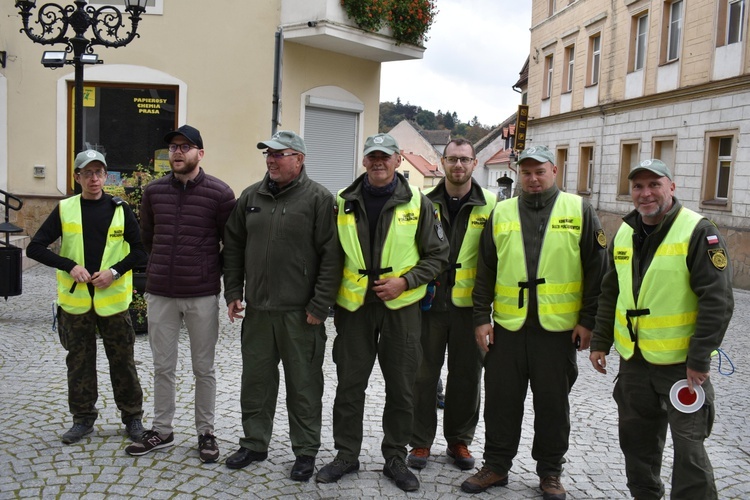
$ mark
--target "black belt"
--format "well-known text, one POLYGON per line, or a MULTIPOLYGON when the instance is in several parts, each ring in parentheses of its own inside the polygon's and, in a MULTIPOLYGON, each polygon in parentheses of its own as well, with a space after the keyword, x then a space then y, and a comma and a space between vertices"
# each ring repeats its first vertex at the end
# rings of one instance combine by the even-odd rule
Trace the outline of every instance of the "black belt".
POLYGON ((360 278, 365 277, 378 278, 380 275, 394 271, 392 267, 386 267, 388 268, 376 269, 369 270, 367 269, 359 269, 358 272, 361 276, 360 278))
POLYGON ((633 330, 632 325, 631 318, 643 316, 651 314, 649 309, 635 309, 633 310, 626 310, 626 316, 627 326, 631 340, 632 342, 636 343, 636 336, 633 330))
POLYGON ((535 286, 546 283, 546 280, 543 278, 539 278, 529 282, 518 282, 518 286, 520 287, 519 293, 518 304, 519 309, 523 308, 524 304, 523 293, 524 289, 531 288, 531 286, 535 286))

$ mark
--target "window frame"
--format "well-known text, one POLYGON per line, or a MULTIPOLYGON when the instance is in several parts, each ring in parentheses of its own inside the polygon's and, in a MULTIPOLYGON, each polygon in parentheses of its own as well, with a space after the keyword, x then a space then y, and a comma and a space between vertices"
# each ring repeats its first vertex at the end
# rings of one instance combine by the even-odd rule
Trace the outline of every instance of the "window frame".
POLYGON ((590 196, 593 191, 593 183, 595 163, 595 144, 591 143, 579 145, 579 168, 577 190, 578 194, 582 196, 590 196))
POLYGON ((673 0, 665 3, 664 29, 665 35, 663 54, 663 63, 669 63, 679 61, 682 47, 684 15, 684 0, 673 0), (674 20, 676 6, 679 6, 679 17, 674 20))
MULTIPOLYGON (((121 185, 122 175, 130 175, 137 170, 139 165, 157 170, 165 170, 169 168, 166 147, 155 147, 163 144, 164 133, 175 129, 180 119, 181 90, 179 85, 112 81, 89 81, 84 84, 84 111, 83 124, 84 144, 86 148, 95 149, 103 153, 107 159, 109 177, 106 185, 121 185), (157 149, 144 149, 144 156, 153 162, 148 166, 136 159, 128 163, 117 157, 117 152, 126 149, 130 151, 137 148, 138 142, 133 139, 127 140, 128 146, 118 148, 110 146, 118 145, 118 141, 101 142, 101 137, 94 138, 86 136, 91 127, 96 127, 96 136, 100 136, 103 130, 113 130, 104 123, 116 115, 106 115, 102 93, 113 91, 160 91, 173 92, 174 103, 163 103, 167 105, 163 109, 160 104, 144 103, 128 93, 123 94, 128 98, 132 98, 135 113, 127 113, 119 108, 116 121, 124 123, 128 116, 159 115, 163 112, 174 115, 171 124, 164 123, 165 127, 151 137, 153 146, 157 149), (97 118, 89 125, 88 113, 91 108, 97 118), (170 106, 174 107, 173 111, 168 110, 170 106), (156 110, 160 112, 148 112, 156 110)), ((67 156, 69 160, 65 182, 66 194, 75 194, 81 187, 75 182, 73 160, 75 156, 73 146, 76 140, 74 123, 75 117, 74 103, 75 97, 75 81, 67 81, 66 84, 67 136, 69 143, 67 156)), ((139 139, 143 139, 144 135, 138 135, 139 139)))
POLYGON ((728 0, 727 3, 726 22, 725 26, 726 26, 725 44, 728 45, 735 43, 742 43, 744 36, 745 0, 728 0), (738 31, 736 39, 732 39, 732 23, 733 5, 740 5, 739 18, 736 24, 736 28, 738 31))
POLYGON ((545 78, 543 84, 543 89, 542 100, 545 100, 551 98, 552 92, 552 88, 554 80, 554 53, 549 54, 545 55, 544 62, 545 78))
MULTIPOLYGON (((123 12, 125 11, 125 0, 89 0, 88 4, 97 9, 107 5, 110 5, 123 12)), ((163 6, 164 0, 150 0, 154 5, 147 5, 145 15, 163 15, 163 6)))
POLYGON ((641 141, 637 139, 628 139, 620 141, 620 156, 619 175, 616 196, 621 197, 630 196, 630 183, 628 177, 632 168, 639 163, 640 152, 641 148, 641 141))
POLYGON ((564 47, 563 81, 562 88, 562 93, 567 93, 572 92, 574 81, 575 57, 575 43, 564 47))
POLYGON ((633 19, 633 26, 634 30, 633 41, 631 72, 644 70, 647 56, 648 42, 648 31, 649 11, 638 13, 633 19), (641 25, 645 22, 645 26, 641 25))
POLYGON ((594 34, 589 37, 589 53, 587 81, 587 85, 590 86, 598 85, 601 68, 601 32, 594 34))
POLYGON ((703 172, 703 182, 700 205, 705 208, 720 210, 731 211, 733 183, 736 167, 736 158, 739 139, 739 130, 712 131, 705 134, 705 152, 703 172), (727 139, 731 141, 729 154, 722 154, 721 148, 722 142, 727 139), (725 175, 725 181, 722 182, 722 168, 728 169, 725 175), (727 193, 722 193, 718 190, 723 183, 727 193))
POLYGON ((565 145, 556 147, 556 165, 558 170, 557 173, 556 184, 561 191, 566 191, 565 176, 568 169, 569 151, 569 147, 565 145))

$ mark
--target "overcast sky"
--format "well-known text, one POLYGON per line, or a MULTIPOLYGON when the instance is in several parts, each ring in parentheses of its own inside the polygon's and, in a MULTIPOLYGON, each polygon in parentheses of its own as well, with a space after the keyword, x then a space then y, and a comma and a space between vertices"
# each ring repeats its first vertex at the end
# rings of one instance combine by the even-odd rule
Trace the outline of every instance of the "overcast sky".
POLYGON ((498 125, 514 112, 520 102, 520 95, 511 88, 516 83, 529 51, 531 8, 531 0, 437 0, 438 14, 429 32, 423 59, 383 63, 382 67, 381 88, 381 102, 400 100, 434 112, 456 111, 460 121, 468 123, 475 115, 483 125, 498 125))

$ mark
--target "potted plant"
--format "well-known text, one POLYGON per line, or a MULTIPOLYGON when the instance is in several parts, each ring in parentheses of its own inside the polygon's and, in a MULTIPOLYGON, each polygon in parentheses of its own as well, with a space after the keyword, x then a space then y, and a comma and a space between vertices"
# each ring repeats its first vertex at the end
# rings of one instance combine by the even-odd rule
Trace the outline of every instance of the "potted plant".
MULTIPOLYGON (((147 167, 138 164, 132 174, 126 174, 122 176, 122 191, 120 195, 130 206, 140 224, 140 208, 143 190, 148 183, 167 174, 169 170, 154 170, 152 164, 147 167)), ((148 333, 147 310, 147 303, 143 296, 146 286, 146 266, 132 269, 133 285, 133 296, 129 309, 133 326, 136 333, 148 333)))
POLYGON ((134 287, 132 301, 129 307, 129 311, 133 328, 136 333, 148 333, 147 308, 147 304, 142 292, 143 289, 138 289, 134 287))
POLYGON ((428 39, 426 35, 430 28, 437 13, 436 0, 341 0, 341 4, 348 17, 354 21, 361 29, 371 32, 377 32, 384 24, 389 26, 397 43, 405 43, 413 45, 423 44, 428 39))

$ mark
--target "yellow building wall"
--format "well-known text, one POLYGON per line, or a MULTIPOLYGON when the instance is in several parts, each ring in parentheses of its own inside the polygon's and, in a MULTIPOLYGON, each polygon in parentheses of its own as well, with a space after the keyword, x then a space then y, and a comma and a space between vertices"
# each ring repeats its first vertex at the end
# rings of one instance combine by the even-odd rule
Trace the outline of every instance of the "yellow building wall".
MULTIPOLYGON (((185 94, 178 124, 189 123, 201 131, 205 145, 204 170, 228 183, 238 195, 248 185, 261 179, 265 172, 265 162, 255 144, 272 136, 272 94, 274 71, 274 35, 279 24, 280 1, 223 0, 221 9, 208 8, 203 0, 164 1, 163 15, 143 15, 138 30, 140 37, 120 49, 94 48, 105 64, 86 68, 89 75, 106 73, 109 68, 132 67, 136 71, 156 71, 184 84, 185 94)), ((62 46, 44 46, 34 43, 19 31, 22 24, 12 1, 0 2, 0 49, 8 52, 7 67, 0 70, 0 78, 6 78, 7 92, 8 151, 0 153, 7 156, 7 190, 20 196, 48 200, 49 209, 67 193, 60 190, 58 175, 66 175, 69 162, 66 145, 58 143, 61 130, 68 136, 65 105, 58 95, 62 80, 73 80, 73 65, 52 71, 39 64, 44 50, 60 50, 62 46), (33 177, 33 165, 45 165, 46 175, 43 179, 33 177)), ((284 49, 282 92, 282 129, 301 130, 302 93, 321 86, 336 86, 355 96, 364 106, 358 140, 378 131, 380 63, 286 42, 284 49)), ((47 209, 41 208, 22 226, 33 233, 47 209)))

